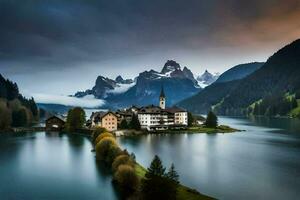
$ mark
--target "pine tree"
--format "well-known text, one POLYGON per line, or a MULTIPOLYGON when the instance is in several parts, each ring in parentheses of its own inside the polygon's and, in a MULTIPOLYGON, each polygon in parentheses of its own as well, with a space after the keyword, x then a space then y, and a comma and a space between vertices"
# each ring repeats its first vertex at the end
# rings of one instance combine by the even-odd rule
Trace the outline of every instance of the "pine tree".
POLYGON ((189 127, 193 126, 194 120, 194 118, 191 112, 188 112, 188 125, 189 127))
POLYGON ((148 200, 157 199, 172 200, 176 199, 177 184, 173 184, 175 183, 169 179, 165 173, 165 168, 164 168, 160 159, 158 156, 155 156, 149 167, 144 179, 142 181, 142 189, 143 199, 148 200))
POLYGON ((175 169, 175 167, 173 163, 172 162, 171 166, 168 171, 167 176, 166 174, 167 178, 168 178, 172 181, 177 184, 179 184, 179 176, 175 169))
POLYGON ((165 175, 165 170, 167 170, 163 167, 162 162, 158 156, 156 154, 153 160, 150 165, 150 166, 147 170, 147 172, 145 176, 148 178, 150 178, 154 176, 158 176, 161 177, 165 175))
POLYGON ((128 129, 128 127, 129 127, 127 122, 126 119, 123 119, 120 124, 120 128, 123 129, 128 129))
POLYGON ((140 130, 141 128, 141 127, 140 123, 138 119, 138 116, 134 114, 132 117, 132 118, 129 124, 129 128, 131 129, 140 130))
POLYGON ((206 119, 205 124, 206 127, 212 128, 216 128, 218 125, 218 120, 216 115, 211 111, 209 111, 209 112, 206 119))

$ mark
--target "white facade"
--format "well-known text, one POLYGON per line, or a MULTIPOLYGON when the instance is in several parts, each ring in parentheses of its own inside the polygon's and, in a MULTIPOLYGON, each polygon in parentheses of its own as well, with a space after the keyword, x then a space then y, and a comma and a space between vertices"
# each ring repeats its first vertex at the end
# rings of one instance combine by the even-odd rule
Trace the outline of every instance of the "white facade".
POLYGON ((174 115, 174 124, 177 125, 188 125, 188 113, 186 112, 175 112, 174 115))
POLYGON ((154 127, 158 127, 161 126, 166 125, 168 120, 168 116, 166 114, 158 113, 139 113, 138 116, 139 121, 141 125, 141 128, 144 129, 150 130, 154 128, 154 127))

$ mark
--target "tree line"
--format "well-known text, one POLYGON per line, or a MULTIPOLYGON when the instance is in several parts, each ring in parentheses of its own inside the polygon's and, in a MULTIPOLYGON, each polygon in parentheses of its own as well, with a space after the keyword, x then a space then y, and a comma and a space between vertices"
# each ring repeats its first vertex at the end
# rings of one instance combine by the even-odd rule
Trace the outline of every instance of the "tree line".
POLYGON ((18 88, 17 84, 5 78, 0 74, 0 130, 8 129, 11 127, 18 127, 30 125, 33 121, 38 121, 39 117, 39 110, 33 98, 28 99, 21 95, 18 88))

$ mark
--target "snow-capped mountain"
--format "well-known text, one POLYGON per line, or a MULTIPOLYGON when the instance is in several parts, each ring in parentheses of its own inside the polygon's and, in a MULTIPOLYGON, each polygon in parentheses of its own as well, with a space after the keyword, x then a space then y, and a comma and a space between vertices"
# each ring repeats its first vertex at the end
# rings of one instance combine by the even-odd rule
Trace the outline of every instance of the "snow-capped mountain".
POLYGON ((220 75, 219 73, 215 73, 213 74, 209 72, 207 71, 209 70, 205 70, 205 72, 201 75, 197 77, 198 84, 203 88, 206 87, 216 81, 220 75))
POLYGON ((117 76, 115 80, 113 80, 107 77, 99 76, 98 76, 95 83, 95 86, 91 89, 84 91, 77 92, 74 96, 79 98, 84 97, 87 95, 93 95, 95 98, 100 99, 104 99, 111 95, 126 92, 129 88, 134 86, 135 84, 133 80, 132 79, 128 79, 124 80, 121 76, 117 76))
POLYGON ((198 83, 193 74, 187 67, 181 68, 180 64, 172 60, 168 60, 164 65, 161 71, 159 72, 152 69, 148 71, 141 72, 134 80, 130 79, 124 80, 120 75, 114 80, 100 76, 97 79, 94 87, 83 92, 77 92, 74 96, 80 98, 89 95, 94 95, 98 99, 104 99, 110 107, 118 108, 134 104, 136 105, 155 104, 157 103, 160 90, 161 90, 162 85, 168 98, 167 104, 171 105, 181 100, 197 93, 201 88, 198 83))

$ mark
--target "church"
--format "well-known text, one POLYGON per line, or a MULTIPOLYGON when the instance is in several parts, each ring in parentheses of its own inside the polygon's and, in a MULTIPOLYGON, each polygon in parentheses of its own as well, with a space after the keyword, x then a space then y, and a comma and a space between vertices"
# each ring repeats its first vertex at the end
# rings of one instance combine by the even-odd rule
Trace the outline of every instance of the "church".
POLYGON ((174 106, 174 107, 167 108, 166 105, 166 96, 164 92, 164 88, 162 87, 159 98, 159 104, 158 106, 152 105, 142 107, 137 111, 139 122, 140 120, 141 127, 142 129, 146 129, 149 131, 161 130, 174 129, 185 128, 188 124, 188 114, 186 110, 179 108, 174 106))

